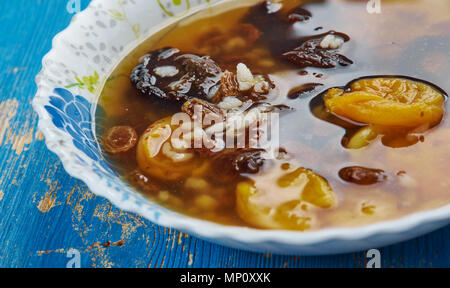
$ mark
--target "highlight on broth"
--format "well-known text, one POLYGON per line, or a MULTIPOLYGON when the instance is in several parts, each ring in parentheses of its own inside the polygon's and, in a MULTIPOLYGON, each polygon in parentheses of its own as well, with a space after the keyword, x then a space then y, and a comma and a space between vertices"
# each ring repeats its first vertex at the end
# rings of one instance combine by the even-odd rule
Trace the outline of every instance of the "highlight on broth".
POLYGON ((383 14, 368 15, 365 1, 252 1, 227 1, 163 27, 140 45, 119 64, 105 85, 99 101, 103 113, 97 117, 98 136, 106 157, 119 174, 139 191, 158 203, 183 214, 228 225, 246 226, 264 229, 315 230, 333 227, 365 225, 447 205, 450 199, 448 172, 450 157, 450 129, 446 109, 446 100, 450 85, 448 75, 450 64, 450 4, 445 0, 383 1, 383 14))

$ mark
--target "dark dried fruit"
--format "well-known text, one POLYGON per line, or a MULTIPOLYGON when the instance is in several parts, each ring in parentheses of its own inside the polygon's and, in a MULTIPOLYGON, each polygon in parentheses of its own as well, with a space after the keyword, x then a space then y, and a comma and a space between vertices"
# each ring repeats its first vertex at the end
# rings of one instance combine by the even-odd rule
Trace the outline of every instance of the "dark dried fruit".
POLYGON ((255 174, 259 172, 260 166, 261 168, 264 164, 265 159, 263 158, 262 157, 262 151, 260 150, 250 150, 237 155, 234 159, 232 163, 234 165, 232 165, 236 172, 240 173, 244 173, 255 174))
POLYGON ((222 182, 227 182, 232 180, 242 174, 254 174, 258 173, 260 169, 264 164, 265 160, 262 156, 262 150, 254 149, 240 149, 236 150, 225 150, 217 153, 213 156, 212 165, 212 175, 217 181, 222 182))
POLYGON ((154 51, 144 56, 141 60, 138 66, 133 69, 130 78, 135 87, 145 96, 154 97, 172 101, 184 101, 191 98, 212 99, 220 87, 220 78, 222 74, 222 69, 208 56, 200 56, 192 54, 182 54, 178 49, 172 48, 165 48, 160 50, 154 51))
POLYGON ((338 65, 343 66, 347 66, 353 64, 353 61, 345 56, 340 54, 335 50, 324 49, 319 45, 324 36, 331 34, 335 34, 341 36, 346 42, 349 39, 347 35, 340 33, 336 33, 330 30, 330 32, 323 34, 315 36, 306 40, 298 47, 291 51, 284 53, 281 57, 301 68, 309 67, 326 68, 333 68, 338 65))
POLYGON ((368 168, 357 166, 350 166, 352 167, 347 167, 340 170, 339 173, 340 178, 345 181, 360 185, 370 185, 378 183, 387 180, 387 176, 383 170, 377 169, 368 168))
POLYGON ((127 179, 130 179, 131 184, 136 187, 137 187, 142 191, 146 193, 152 194, 156 194, 163 190, 171 191, 174 194, 178 193, 179 186, 182 181, 162 181, 158 179, 147 176, 143 171, 138 168, 127 174, 127 179))
POLYGON ((131 183, 138 187, 143 191, 149 193, 155 193, 159 191, 160 191, 159 183, 154 182, 142 172, 138 169, 133 171, 129 174, 129 178, 131 182, 131 183))
POLYGON ((274 11, 270 8, 274 5, 269 0, 251 8, 245 18, 244 21, 253 25, 265 33, 264 41, 274 56, 280 56, 284 59, 301 68, 309 67, 328 68, 333 68, 338 65, 343 66, 353 65, 353 61, 333 50, 324 49, 320 45, 321 40, 328 34, 334 34, 340 36, 346 41, 350 39, 346 34, 331 31, 318 35, 304 36, 297 38, 292 38, 292 25, 296 22, 301 22, 309 20, 312 16, 309 11, 299 6, 291 10, 287 17, 279 10, 274 11))
POLYGON ((180 60, 186 71, 192 75, 196 76, 195 81, 200 82, 196 84, 202 84, 204 79, 208 77, 217 76, 221 74, 222 72, 221 68, 208 56, 201 57, 193 54, 184 54, 175 58, 176 61, 180 61, 180 60))
POLYGON ((103 145, 105 150, 110 153, 116 154, 129 151, 137 144, 138 140, 138 135, 136 131, 132 127, 126 126, 115 126, 108 130, 103 139, 103 145))
POLYGON ((317 83, 306 83, 289 91, 288 96, 289 99, 296 99, 308 93, 309 92, 313 91, 319 86, 323 86, 323 84, 317 83))
POLYGON ((278 56, 292 47, 292 40, 288 36, 289 27, 292 25, 281 12, 279 8, 279 5, 270 1, 266 1, 257 5, 256 5, 250 9, 244 19, 244 22, 251 24, 264 33, 263 41, 264 41, 273 54, 278 56))

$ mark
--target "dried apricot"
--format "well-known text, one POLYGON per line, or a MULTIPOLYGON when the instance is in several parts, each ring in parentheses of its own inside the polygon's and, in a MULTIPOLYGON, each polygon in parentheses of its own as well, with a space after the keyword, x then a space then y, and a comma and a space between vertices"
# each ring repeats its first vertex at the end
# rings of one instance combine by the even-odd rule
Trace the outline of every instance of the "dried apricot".
POLYGON ((324 98, 326 106, 330 112, 339 116, 358 122, 383 126, 414 127, 425 125, 433 126, 439 123, 443 116, 444 112, 444 96, 437 90, 426 84, 406 79, 396 78, 374 78, 357 81, 353 83, 348 92, 337 88, 330 89, 324 98))
POLYGON ((137 149, 137 161, 140 168, 149 175, 166 180, 175 180, 188 177, 206 162, 201 159, 194 158, 193 153, 187 150, 182 151, 174 149, 171 144, 171 139, 172 133, 177 127, 171 124, 172 117, 168 117, 154 123, 144 132, 139 141, 137 149))
POLYGON ((278 172, 260 176, 254 177, 253 181, 247 181, 241 182, 237 185, 236 192, 237 210, 241 218, 248 223, 257 227, 272 229, 305 230, 311 229, 316 224, 317 220, 313 214, 314 210, 330 208, 336 205, 337 201, 335 194, 325 179, 310 170, 303 168, 289 169, 288 173, 281 168, 278 172))

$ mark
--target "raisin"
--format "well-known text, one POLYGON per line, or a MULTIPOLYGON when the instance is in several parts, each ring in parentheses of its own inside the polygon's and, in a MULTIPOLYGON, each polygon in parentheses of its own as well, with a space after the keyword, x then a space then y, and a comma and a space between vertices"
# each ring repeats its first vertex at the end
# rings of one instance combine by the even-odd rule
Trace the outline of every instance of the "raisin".
POLYGON ((377 169, 367 168, 359 166, 353 166, 349 167, 346 167, 340 170, 339 173, 340 178, 345 181, 360 185, 370 185, 378 183, 387 180, 387 176, 385 172, 381 169, 377 169))
POLYGON ((262 155, 262 150, 254 149, 238 149, 234 150, 225 150, 216 154, 213 157, 211 170, 213 178, 220 182, 227 182, 236 179, 239 175, 244 174, 257 174, 262 166, 264 165, 265 160, 262 155))
POLYGON ((240 173, 244 173, 255 174, 259 172, 260 166, 261 168, 264 164, 265 159, 263 158, 262 157, 262 151, 260 150, 254 150, 252 151, 247 151, 243 153, 238 153, 238 155, 234 158, 233 163, 233 167, 236 171, 240 173))
POLYGON ((130 150, 135 147, 138 141, 138 136, 136 131, 132 127, 126 126, 115 126, 108 130, 103 140, 104 149, 108 152, 115 154, 126 152, 130 150))
POLYGON ((239 85, 237 81, 236 75, 231 72, 227 71, 222 75, 221 80, 221 85, 222 83, 221 89, 221 93, 223 97, 232 96, 238 96, 240 93, 239 89, 239 85))

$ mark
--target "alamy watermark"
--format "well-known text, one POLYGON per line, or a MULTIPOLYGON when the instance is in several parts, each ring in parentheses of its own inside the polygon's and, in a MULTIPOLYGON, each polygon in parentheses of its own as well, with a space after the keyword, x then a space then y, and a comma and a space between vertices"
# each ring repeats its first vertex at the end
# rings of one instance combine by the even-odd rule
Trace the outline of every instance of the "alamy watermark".
POLYGON ((79 13, 81 10, 81 0, 68 0, 66 7, 67 12, 71 14, 79 13))
MULTIPOLYGON (((370 14, 379 14, 382 12, 381 7, 381 0, 369 0, 367 4, 367 12, 370 14)), ((68 0, 66 8, 68 13, 72 14, 79 13, 81 10, 81 0, 68 0)))
POLYGON ((66 257, 70 259, 67 263, 66 266, 66 268, 81 268, 81 255, 79 250, 70 248, 67 252, 66 257))
POLYGON ((367 251, 366 256, 368 260, 366 266, 366 268, 381 268, 381 254, 379 250, 377 249, 371 249, 367 251))
POLYGON ((371 14, 381 14, 382 11, 381 6, 381 0, 369 0, 366 7, 368 13, 371 14))

